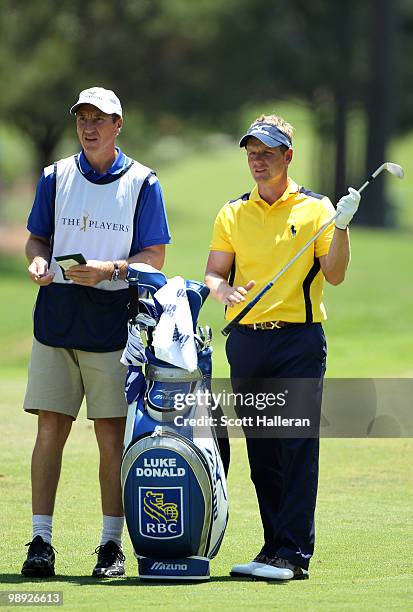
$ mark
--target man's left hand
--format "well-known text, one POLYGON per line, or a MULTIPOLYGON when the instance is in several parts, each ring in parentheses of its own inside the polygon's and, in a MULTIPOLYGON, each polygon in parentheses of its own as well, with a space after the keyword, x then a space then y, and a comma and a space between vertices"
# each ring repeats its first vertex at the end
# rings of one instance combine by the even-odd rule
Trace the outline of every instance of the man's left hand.
POLYGON ((355 189, 351 187, 348 188, 349 194, 342 197, 339 201, 337 205, 337 211, 339 214, 335 221, 335 225, 338 229, 345 230, 351 221, 358 208, 361 197, 359 192, 355 189))
POLYGON ((88 260, 86 264, 71 266, 65 273, 66 276, 76 284, 87 286, 94 286, 100 282, 106 280, 111 280, 114 268, 113 263, 109 261, 88 260))

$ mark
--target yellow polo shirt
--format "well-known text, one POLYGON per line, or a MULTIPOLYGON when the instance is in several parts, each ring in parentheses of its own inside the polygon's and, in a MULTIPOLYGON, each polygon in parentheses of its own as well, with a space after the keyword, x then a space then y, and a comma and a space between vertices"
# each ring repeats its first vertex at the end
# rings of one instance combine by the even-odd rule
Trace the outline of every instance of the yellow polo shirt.
MULTIPOLYGON (((257 184, 251 193, 229 202, 221 209, 216 218, 210 250, 235 253, 233 269, 229 280, 232 285, 244 285, 250 280, 256 280, 256 286, 249 292, 245 302, 226 309, 226 319, 230 320, 236 316, 261 290, 315 234, 336 212, 328 197, 308 191, 289 178, 288 186, 283 195, 271 205, 260 198, 257 184)), ((241 323, 249 323, 279 320, 291 322, 319 322, 326 319, 326 312, 322 301, 324 277, 321 271, 318 258, 328 253, 334 230, 332 223, 307 250, 274 285, 243 319, 241 323)))

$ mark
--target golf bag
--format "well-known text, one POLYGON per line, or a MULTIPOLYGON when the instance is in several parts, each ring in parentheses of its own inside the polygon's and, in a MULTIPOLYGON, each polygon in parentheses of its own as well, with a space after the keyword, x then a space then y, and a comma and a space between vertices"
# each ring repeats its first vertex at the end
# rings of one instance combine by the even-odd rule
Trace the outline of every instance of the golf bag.
POLYGON ((174 580, 205 580, 209 578, 209 563, 218 551, 224 535, 228 518, 228 503, 225 473, 214 428, 211 424, 211 414, 207 399, 210 388, 212 350, 209 329, 197 328, 198 313, 209 292, 205 285, 194 281, 184 281, 196 340, 197 367, 193 372, 167 363, 155 357, 152 341, 163 310, 154 294, 168 281, 163 274, 143 264, 134 264, 129 267, 127 276, 130 294, 129 346, 146 362, 144 376, 141 365, 135 365, 126 357, 129 364, 126 385, 128 409, 121 474, 124 507, 127 526, 138 563, 139 576, 143 579, 174 580), (141 340, 136 334, 137 329, 147 335, 147 347, 137 346, 141 340), (185 403, 188 397, 196 397, 198 401, 185 403), (146 291, 149 297, 137 297, 146 291))

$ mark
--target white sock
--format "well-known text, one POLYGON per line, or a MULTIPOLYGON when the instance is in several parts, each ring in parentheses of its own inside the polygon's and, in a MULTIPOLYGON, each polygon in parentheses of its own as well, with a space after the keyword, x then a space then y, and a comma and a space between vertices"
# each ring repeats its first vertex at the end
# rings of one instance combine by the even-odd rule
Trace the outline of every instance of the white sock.
POLYGON ((124 523, 124 516, 119 517, 117 516, 111 516, 103 515, 103 526, 101 540, 101 545, 105 544, 110 540, 116 543, 120 548, 122 544, 122 534, 124 523))
POLYGON ((52 536, 52 520, 54 518, 50 515, 32 515, 33 539, 37 536, 41 536, 44 541, 51 544, 52 536))

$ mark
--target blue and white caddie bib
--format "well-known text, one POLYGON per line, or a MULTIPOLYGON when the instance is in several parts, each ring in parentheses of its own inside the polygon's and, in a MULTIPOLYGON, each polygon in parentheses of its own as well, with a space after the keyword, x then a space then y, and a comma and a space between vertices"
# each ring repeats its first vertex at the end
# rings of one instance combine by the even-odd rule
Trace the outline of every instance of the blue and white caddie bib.
MULTIPOLYGON (((54 283, 72 284, 72 282, 64 279, 61 269, 54 258, 58 256, 81 253, 86 261, 90 259, 102 261, 128 259, 133 237, 135 211, 140 191, 145 180, 152 173, 151 169, 135 161, 120 178, 105 184, 93 183, 86 179, 79 170, 75 156, 70 156, 45 169, 45 175, 56 170, 56 190, 53 250, 50 268, 55 274, 54 283)), ((109 290, 125 289, 127 285, 125 281, 102 281, 94 287, 98 289, 109 290)))

